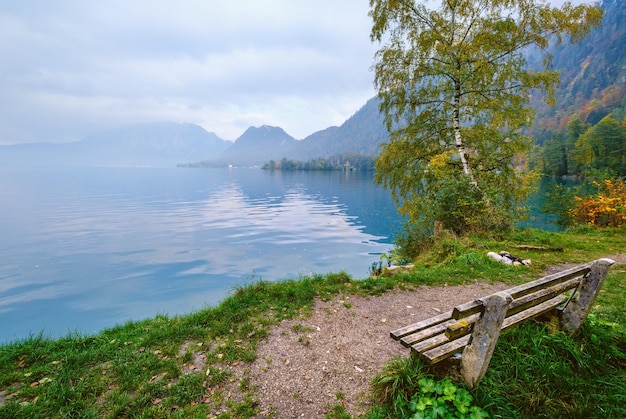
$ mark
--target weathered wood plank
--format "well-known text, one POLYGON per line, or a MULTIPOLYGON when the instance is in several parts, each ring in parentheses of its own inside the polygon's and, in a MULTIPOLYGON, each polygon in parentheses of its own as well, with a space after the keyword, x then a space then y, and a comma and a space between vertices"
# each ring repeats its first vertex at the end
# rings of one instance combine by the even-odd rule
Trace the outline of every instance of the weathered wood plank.
POLYGON ((537 305, 554 297, 576 288, 579 284, 582 278, 578 277, 564 282, 535 292, 531 294, 528 294, 514 300, 511 304, 507 313, 507 317, 537 305))
MULTIPOLYGON (((456 320, 446 328, 445 333, 448 339, 453 340, 465 335, 470 334, 473 328, 475 321, 470 321, 471 316, 470 318, 460 319, 462 320, 456 320)), ((478 316, 477 314, 473 316, 478 316)))
POLYGON ((446 329, 451 323, 457 321, 450 319, 444 322, 427 328, 413 334, 407 335, 400 339, 400 342, 406 347, 410 347, 415 344, 439 334, 444 333, 446 329))
MULTIPOLYGON (((544 277, 534 281, 511 288, 507 292, 515 299, 519 298, 537 291, 543 289, 562 283, 574 278, 581 278, 590 271, 591 263, 587 263, 555 274, 544 277)), ((455 307, 452 312, 452 317, 458 320, 481 311, 482 307, 479 299, 455 307)))
POLYGON ((395 340, 399 340, 403 337, 443 322, 450 319, 452 312, 448 311, 433 317, 390 332, 390 336, 395 340))
POLYGON ((470 335, 466 335, 459 339, 453 340, 424 352, 419 351, 412 347, 412 350, 417 353, 430 364, 435 364, 454 355, 455 354, 461 352, 466 345, 470 342, 470 335))
POLYGON ((464 318, 477 313, 480 313, 482 309, 482 303, 480 299, 476 300, 462 304, 453 308, 452 317, 457 320, 464 318))
POLYGON ((447 343, 449 340, 445 335, 445 333, 441 333, 426 340, 424 340, 411 346, 412 350, 419 353, 427 351, 431 349, 447 343))
MULTIPOLYGON (((446 330, 452 325, 459 321, 449 318, 448 320, 442 323, 429 327, 418 332, 413 334, 407 335, 400 340, 403 345, 407 347, 410 347, 419 342, 430 338, 433 336, 443 333, 446 333, 446 330)), ((479 314, 467 318, 467 321, 474 323, 478 318, 479 314)))
POLYGON ((512 288, 507 290, 515 300, 525 295, 530 294, 538 290, 567 281, 572 278, 581 277, 587 274, 590 270, 591 263, 580 265, 561 272, 544 277, 512 288))
POLYGON ((502 326, 502 330, 506 330, 524 321, 548 312, 556 308, 566 300, 563 296, 559 295, 559 296, 553 298, 538 305, 513 315, 505 319, 502 326))

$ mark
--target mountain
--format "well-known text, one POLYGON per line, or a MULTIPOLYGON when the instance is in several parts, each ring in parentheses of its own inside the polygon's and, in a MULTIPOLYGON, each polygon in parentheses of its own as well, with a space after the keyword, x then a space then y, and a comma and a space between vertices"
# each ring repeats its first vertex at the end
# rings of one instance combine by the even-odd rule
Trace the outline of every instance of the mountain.
POLYGON ((280 160, 284 158, 302 160, 308 160, 318 158, 324 158, 345 153, 354 153, 366 156, 378 156, 380 144, 388 140, 388 134, 384 126, 382 116, 378 110, 379 102, 377 98, 372 98, 360 109, 340 126, 333 126, 314 133, 299 141, 287 134, 282 128, 266 126, 249 128, 243 135, 238 138, 232 146, 220 155, 220 160, 235 164, 261 164, 273 160, 280 160))
POLYGON ((239 137, 235 140, 234 144, 220 154, 219 159, 234 164, 261 164, 272 159, 278 159, 292 154, 294 148, 299 144, 297 140, 285 132, 282 128, 264 125, 260 127, 250 127, 239 137))
POLYGON ((343 153, 356 153, 367 156, 377 156, 380 152, 379 148, 381 143, 388 141, 388 133, 383 122, 383 117, 379 111, 379 102, 378 98, 372 98, 359 110, 339 127, 332 127, 315 133, 305 138, 291 157, 299 159, 307 159, 337 155, 343 153))
POLYGON ((159 122, 154 123, 134 125, 115 129, 87 137, 77 142, 54 144, 49 143, 0 146, 0 163, 4 166, 167 166, 173 166, 182 161, 197 160, 199 155, 211 158, 217 158, 221 152, 228 148, 231 143, 226 141, 196 125, 185 123, 159 122))

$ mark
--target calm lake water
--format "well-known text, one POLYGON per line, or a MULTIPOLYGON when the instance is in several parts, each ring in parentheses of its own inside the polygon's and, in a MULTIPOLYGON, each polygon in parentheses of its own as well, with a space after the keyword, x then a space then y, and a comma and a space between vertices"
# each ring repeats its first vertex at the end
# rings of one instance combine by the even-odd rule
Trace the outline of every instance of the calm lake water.
POLYGON ((172 315, 185 313, 218 303, 235 287, 261 278, 272 281, 312 274, 345 271, 357 279, 367 277, 369 265, 378 260, 380 253, 390 250, 393 234, 400 229, 401 222, 388 192, 373 183, 371 173, 347 172, 308 172, 286 173, 237 168, 229 169, 84 168, 80 169, 0 169, 0 343, 42 332, 54 338, 75 331, 89 334, 128 320, 139 320, 161 313, 172 315))

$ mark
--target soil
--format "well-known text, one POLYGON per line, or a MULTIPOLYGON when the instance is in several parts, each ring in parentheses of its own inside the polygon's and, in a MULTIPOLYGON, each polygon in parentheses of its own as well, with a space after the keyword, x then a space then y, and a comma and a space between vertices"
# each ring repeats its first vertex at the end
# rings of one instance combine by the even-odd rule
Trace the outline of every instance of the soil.
MULTIPOLYGON (((347 413, 359 417, 371 407, 370 384, 374 376, 381 371, 385 363, 396 357, 408 357, 411 351, 389 337, 390 331, 436 315, 457 305, 511 287, 502 283, 491 284, 477 283, 472 285, 435 287, 421 286, 413 290, 392 291, 376 297, 339 296, 329 301, 317 300, 312 314, 303 318, 285 321, 271 330, 266 342, 259 347, 256 361, 247 366, 251 385, 258 389, 260 413, 258 418, 322 418, 337 404, 342 404, 347 413)), ((626 263, 626 253, 610 256, 618 263, 626 263)), ((565 269, 570 266, 564 265, 557 268, 552 268, 549 273, 565 269)))

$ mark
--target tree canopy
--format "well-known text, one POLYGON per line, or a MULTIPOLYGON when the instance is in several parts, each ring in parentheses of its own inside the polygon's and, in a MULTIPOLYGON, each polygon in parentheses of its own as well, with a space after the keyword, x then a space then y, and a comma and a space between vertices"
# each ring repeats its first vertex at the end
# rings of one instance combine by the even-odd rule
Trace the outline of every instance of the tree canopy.
POLYGON ((511 225, 528 188, 528 177, 516 168, 515 159, 525 154, 531 146, 531 139, 522 135, 522 129, 531 125, 534 114, 528 103, 529 93, 536 89, 543 91, 549 103, 559 78, 558 73, 551 70, 548 46, 565 40, 579 41, 601 23, 603 12, 601 7, 568 3, 557 9, 543 2, 532 0, 444 0, 436 7, 412 0, 370 0, 370 16, 373 21, 371 40, 382 44, 375 57, 374 80, 391 140, 384 145, 376 166, 376 179, 392 191, 401 211, 415 225, 441 220, 445 227, 460 233, 477 228, 511 225), (525 54, 531 47, 544 54, 543 68, 535 71, 527 66, 525 54))

